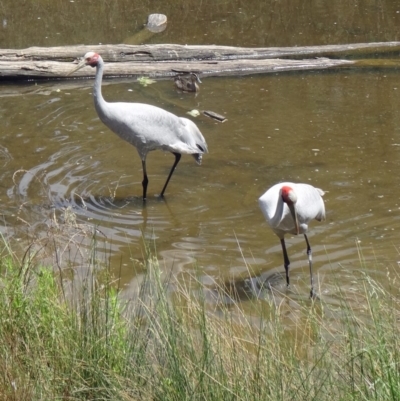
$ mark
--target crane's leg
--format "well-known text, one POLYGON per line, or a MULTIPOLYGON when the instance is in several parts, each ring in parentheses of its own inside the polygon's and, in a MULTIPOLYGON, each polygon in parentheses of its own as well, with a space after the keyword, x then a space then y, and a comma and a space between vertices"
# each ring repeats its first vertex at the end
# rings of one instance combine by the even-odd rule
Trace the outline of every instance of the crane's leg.
POLYGON ((314 298, 316 294, 315 295, 313 282, 312 263, 312 251, 307 237, 305 233, 304 235, 307 246, 307 253, 309 262, 310 274, 310 282, 311 286, 310 295, 311 298, 314 298))
POLYGON ((146 201, 147 188, 148 184, 148 180, 146 168, 146 159, 142 160, 143 176, 142 187, 143 185, 143 201, 146 201))
POLYGON ((285 244, 284 238, 281 238, 281 243, 283 254, 284 260, 284 264, 286 276, 287 286, 289 286, 289 267, 290 263, 287 252, 285 244))
POLYGON ((182 154, 173 152, 173 153, 175 156, 175 160, 173 165, 168 176, 164 186, 161 192, 160 197, 163 197, 168 184, 171 177, 176 167, 180 160, 182 154))

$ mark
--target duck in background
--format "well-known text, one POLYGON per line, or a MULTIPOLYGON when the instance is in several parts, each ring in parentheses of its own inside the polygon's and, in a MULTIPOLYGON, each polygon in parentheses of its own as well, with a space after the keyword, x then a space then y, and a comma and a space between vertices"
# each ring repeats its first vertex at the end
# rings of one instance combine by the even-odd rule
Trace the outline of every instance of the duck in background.
POLYGON ((182 91, 187 92, 199 92, 200 88, 198 84, 202 83, 199 77, 196 73, 191 72, 189 73, 183 74, 179 74, 174 77, 174 81, 176 88, 182 91))

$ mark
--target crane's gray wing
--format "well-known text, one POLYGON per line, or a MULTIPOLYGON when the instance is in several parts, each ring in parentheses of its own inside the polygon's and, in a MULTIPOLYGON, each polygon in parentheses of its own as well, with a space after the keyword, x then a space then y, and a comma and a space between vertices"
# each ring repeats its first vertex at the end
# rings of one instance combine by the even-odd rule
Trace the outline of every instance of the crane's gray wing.
POLYGON ((191 120, 184 118, 180 118, 169 112, 160 108, 150 105, 138 103, 107 103, 107 109, 104 113, 99 115, 103 123, 123 139, 135 146, 143 159, 149 151, 157 149, 167 150, 172 152, 193 154, 197 162, 201 161, 201 154, 208 151, 207 145, 203 136, 197 127, 191 120))

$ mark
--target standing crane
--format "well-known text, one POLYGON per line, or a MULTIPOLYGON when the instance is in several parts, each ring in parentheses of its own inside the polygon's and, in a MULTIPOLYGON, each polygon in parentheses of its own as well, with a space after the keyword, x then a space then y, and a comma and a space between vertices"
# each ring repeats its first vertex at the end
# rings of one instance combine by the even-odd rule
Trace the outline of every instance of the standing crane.
POLYGON ((191 154, 200 166, 203 154, 208 152, 206 141, 195 123, 188 119, 179 117, 163 109, 151 105, 138 103, 106 102, 102 96, 101 87, 104 66, 104 62, 101 56, 94 52, 87 52, 83 59, 68 75, 86 66, 96 67, 96 71, 93 94, 95 108, 100 119, 108 128, 130 144, 136 147, 142 162, 143 172, 143 201, 146 200, 148 181, 146 166, 146 159, 148 152, 158 149, 169 151, 174 154, 175 160, 160 195, 163 197, 170 179, 181 157, 181 153, 191 154))
POLYGON ((325 208, 323 199, 324 191, 307 184, 299 183, 283 182, 273 186, 264 193, 259 199, 259 205, 268 224, 276 235, 280 238, 283 254, 287 286, 289 286, 289 267, 290 263, 287 252, 284 238, 285 234, 304 234, 305 239, 307 246, 307 253, 309 262, 311 286, 310 295, 311 299, 315 297, 313 282, 312 265, 312 251, 306 233, 308 229, 308 224, 311 220, 315 219, 319 221, 325 220, 325 208))

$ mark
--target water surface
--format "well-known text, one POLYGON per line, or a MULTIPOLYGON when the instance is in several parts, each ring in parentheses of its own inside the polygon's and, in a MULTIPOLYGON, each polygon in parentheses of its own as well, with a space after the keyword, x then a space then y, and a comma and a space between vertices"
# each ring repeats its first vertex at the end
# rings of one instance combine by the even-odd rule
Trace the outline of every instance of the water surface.
MULTIPOLYGON (((211 288, 214 280, 239 282, 251 276, 271 280, 274 287, 285 293, 282 256, 279 240, 268 228, 258 207, 257 198, 278 181, 306 182, 325 190, 327 220, 322 223, 314 222, 309 237, 312 247, 318 292, 334 303, 338 275, 344 289, 354 286, 347 274, 360 267, 358 246, 362 248, 372 273, 385 283, 386 267, 396 265, 400 209, 398 197, 400 152, 399 106, 400 86, 397 69, 348 69, 325 72, 292 73, 204 79, 199 95, 177 93, 170 80, 143 87, 133 80, 108 81, 102 92, 107 100, 151 103, 183 117, 191 109, 211 110, 226 116, 228 121, 222 124, 203 116, 194 119, 207 141, 210 153, 204 156, 202 166, 197 166, 191 156, 184 155, 168 187, 164 201, 157 199, 173 161, 173 155, 159 151, 150 153, 148 159, 149 186, 146 207, 141 200, 141 163, 136 150, 119 139, 100 122, 94 109, 91 94, 92 81, 17 84, 5 83, 0 87, 0 112, 3 128, 0 152, 1 176, 2 234, 20 242, 22 255, 30 242, 38 253, 50 247, 57 247, 57 264, 69 263, 76 272, 97 242, 96 258, 108 262, 127 287, 134 282, 145 253, 142 236, 153 241, 164 268, 177 274, 195 274, 211 288)), ((76 44, 119 43, 139 30, 150 12, 163 12, 168 15, 168 29, 150 39, 151 43, 212 44, 245 46, 291 46, 397 40, 400 5, 395 2, 336 2, 330 5, 317 1, 296 7, 282 2, 167 2, 163 10, 155 9, 155 2, 38 2, 6 1, 3 8, 3 26, 0 42, 3 47, 17 47, 76 44)), ((288 236, 287 245, 291 263, 292 292, 307 296, 309 284, 308 265, 303 237, 288 236)))

